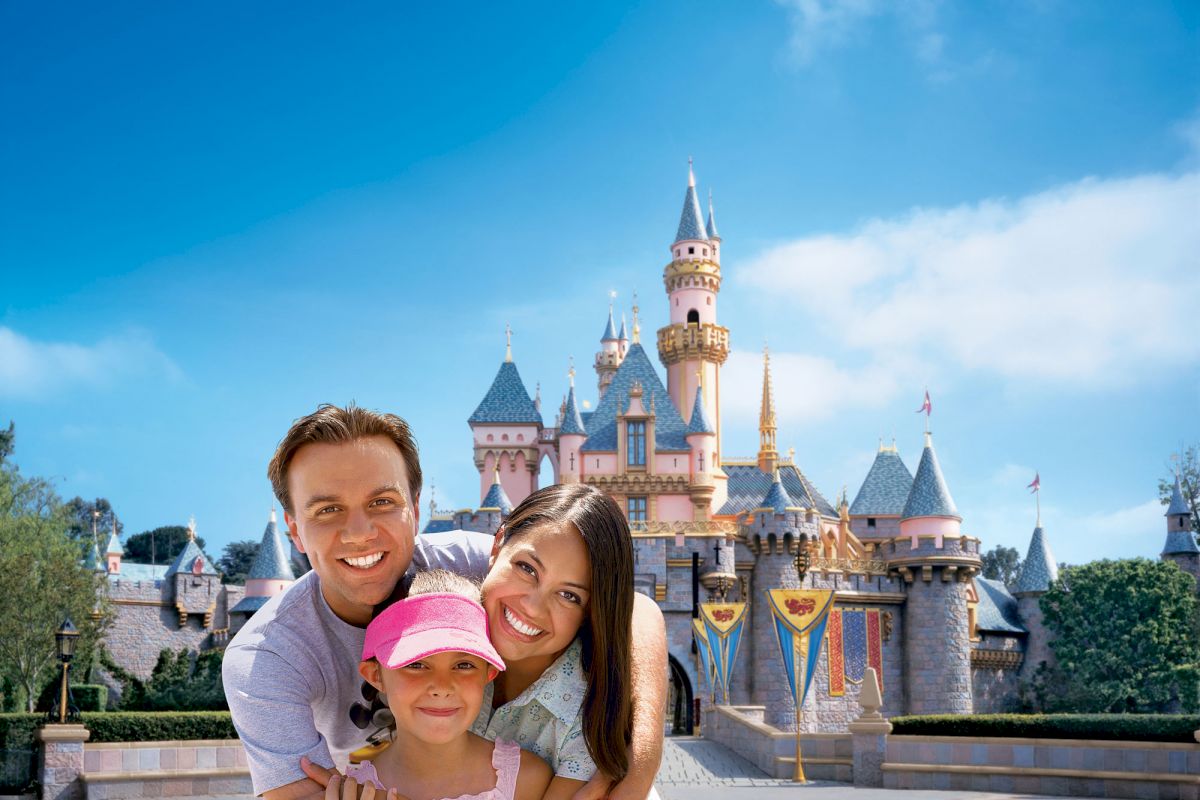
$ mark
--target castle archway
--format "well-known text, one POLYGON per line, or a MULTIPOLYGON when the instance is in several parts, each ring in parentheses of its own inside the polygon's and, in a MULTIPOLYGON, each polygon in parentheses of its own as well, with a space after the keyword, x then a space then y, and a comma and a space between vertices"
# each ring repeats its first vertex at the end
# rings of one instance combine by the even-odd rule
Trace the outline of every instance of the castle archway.
POLYGON ((670 681, 668 692, 667 713, 671 722, 671 735, 690 735, 694 729, 694 710, 693 693, 689 678, 686 671, 672 655, 668 654, 670 681))

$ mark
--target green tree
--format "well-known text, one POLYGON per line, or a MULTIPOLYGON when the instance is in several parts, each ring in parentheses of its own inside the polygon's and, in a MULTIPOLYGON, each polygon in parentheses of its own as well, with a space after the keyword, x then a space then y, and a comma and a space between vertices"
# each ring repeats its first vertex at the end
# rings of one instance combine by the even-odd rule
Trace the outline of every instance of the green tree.
POLYGON ((24 477, 14 463, 6 459, 0 466, 0 671, 20 694, 19 704, 31 711, 41 688, 51 677, 57 663, 54 633, 68 616, 81 634, 76 647, 75 669, 82 673, 90 663, 96 642, 111 618, 107 597, 102 590, 104 577, 82 567, 78 545, 66 535, 67 520, 61 502, 48 480, 24 477))
MULTIPOLYGON (((170 564, 184 548, 188 540, 188 528, 176 525, 164 526, 130 536, 123 545, 125 552, 124 558, 132 562, 143 563, 170 564)), ((203 552, 205 543, 203 538, 197 536, 196 543, 203 552)))
POLYGON ((994 580, 998 580, 1007 585, 1011 585, 1019 573, 1022 562, 1019 551, 1013 548, 997 545, 982 555, 983 571, 983 577, 994 580))
POLYGON ((1106 560, 1065 568, 1040 601, 1056 663, 1038 678, 1042 706, 1049 711, 1132 713, 1183 710, 1194 712, 1200 707, 1200 613, 1195 590, 1196 580, 1172 563, 1140 559, 1106 560))
POLYGON ((185 648, 177 652, 166 650, 161 651, 150 680, 145 684, 143 706, 144 710, 224 710, 228 708, 224 694, 221 673, 221 652, 207 651, 195 654, 185 648))
POLYGON ((14 423, 10 421, 7 430, 0 430, 0 464, 4 463, 12 453, 14 447, 15 433, 15 427, 14 423))
POLYGON ((1174 471, 1178 467, 1184 498, 1188 501, 1191 511, 1191 521, 1193 534, 1200 538, 1200 470, 1200 445, 1192 444, 1179 454, 1178 461, 1172 466, 1168 477, 1159 479, 1159 489, 1160 501, 1164 507, 1169 505, 1173 490, 1175 476, 1174 471))
POLYGON ((93 540, 93 529, 102 556, 114 526, 120 538, 124 531, 124 526, 117 517, 110 502, 105 498, 97 498, 92 501, 86 501, 77 496, 64 503, 64 511, 68 523, 66 531, 69 538, 81 544, 81 551, 85 553, 91 548, 93 540))
POLYGON ((238 585, 243 585, 258 553, 259 543, 252 540, 243 540, 229 543, 224 547, 221 557, 216 563, 217 568, 222 572, 226 583, 238 585))

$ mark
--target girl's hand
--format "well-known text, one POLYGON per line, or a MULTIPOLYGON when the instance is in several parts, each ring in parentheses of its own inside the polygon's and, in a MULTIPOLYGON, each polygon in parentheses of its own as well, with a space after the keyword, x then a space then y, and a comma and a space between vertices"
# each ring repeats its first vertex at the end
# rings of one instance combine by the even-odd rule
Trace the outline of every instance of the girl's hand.
POLYGON ((325 768, 315 764, 306 758, 301 758, 301 767, 308 777, 325 788, 324 800, 408 800, 405 796, 401 795, 394 789, 389 789, 385 795, 372 784, 359 786, 353 778, 346 778, 338 771, 325 768))

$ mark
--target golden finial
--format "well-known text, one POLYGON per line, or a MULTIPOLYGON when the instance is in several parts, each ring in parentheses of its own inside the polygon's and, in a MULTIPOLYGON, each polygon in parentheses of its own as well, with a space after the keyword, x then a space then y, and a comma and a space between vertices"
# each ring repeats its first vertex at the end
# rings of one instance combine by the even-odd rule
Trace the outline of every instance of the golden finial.
POLYGON ((513 362, 511 345, 512 331, 510 326, 506 323, 505 329, 506 341, 506 347, 505 362, 509 363, 513 362))
POLYGON ((573 361, 573 355, 569 357, 570 366, 568 371, 569 383, 570 387, 574 387, 574 380, 576 372, 573 361))
MULTIPOLYGON (((196 537, 196 523, 194 515, 189 517, 188 530, 188 537, 189 541, 194 541, 196 537)), ((114 533, 115 531, 115 522, 114 524, 114 533)))
POLYGON ((789 460, 794 466, 795 460, 795 450, 794 446, 790 446, 788 450, 788 456, 789 460))
POLYGON ((633 324, 632 343, 636 344, 640 343, 640 332, 639 309, 636 290, 632 298, 633 303, 632 306, 633 324))

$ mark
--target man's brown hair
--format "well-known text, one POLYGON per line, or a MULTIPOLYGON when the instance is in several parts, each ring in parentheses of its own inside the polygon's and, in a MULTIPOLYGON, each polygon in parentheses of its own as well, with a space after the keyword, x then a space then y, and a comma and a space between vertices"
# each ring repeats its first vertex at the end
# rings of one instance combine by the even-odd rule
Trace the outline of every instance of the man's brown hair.
POLYGON ((343 408, 330 404, 322 404, 312 413, 295 421, 279 445, 268 466, 268 476, 276 496, 285 511, 290 514, 294 513, 288 486, 288 473, 292 459, 301 447, 315 443, 347 443, 367 437, 383 436, 392 440, 399 450, 407 468, 411 502, 418 502, 422 479, 417 446, 409 425, 401 418, 393 414, 383 414, 360 408, 352 403, 343 408))

